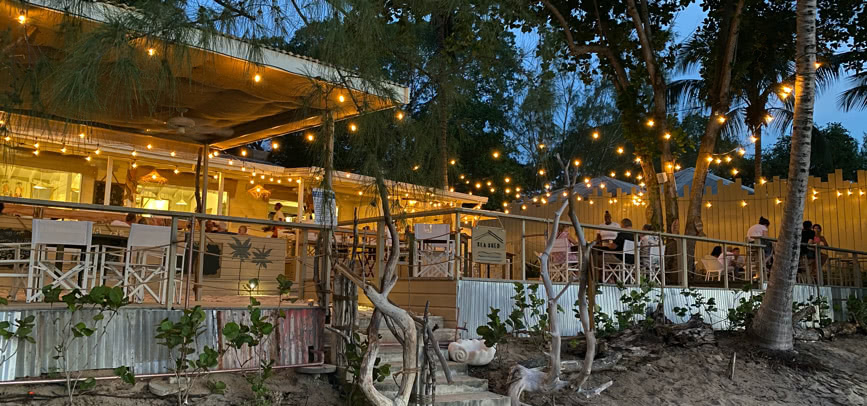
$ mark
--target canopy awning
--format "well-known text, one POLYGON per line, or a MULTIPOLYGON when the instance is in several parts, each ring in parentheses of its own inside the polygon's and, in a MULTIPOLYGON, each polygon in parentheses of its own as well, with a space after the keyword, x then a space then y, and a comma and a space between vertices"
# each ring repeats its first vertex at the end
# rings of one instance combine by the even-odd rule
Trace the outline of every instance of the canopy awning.
MULTIPOLYGON (((131 44, 140 48, 143 59, 166 65, 172 73, 172 91, 152 102, 136 104, 113 102, 112 88, 118 85, 107 75, 96 82, 106 84, 95 89, 102 108, 68 113, 46 107, 42 101, 24 100, 15 106, 6 106, 8 114, 28 123, 27 128, 36 128, 34 116, 42 123, 39 130, 49 127, 68 135, 71 143, 78 142, 78 134, 86 133, 88 137, 104 137, 106 143, 121 137, 125 142, 143 146, 152 143, 208 144, 217 149, 225 149, 319 126, 326 108, 331 110, 336 121, 359 115, 356 101, 368 112, 391 108, 408 102, 408 89, 392 83, 375 85, 360 80, 350 73, 308 58, 272 48, 258 48, 255 60, 250 57, 251 46, 240 39, 224 36, 207 40, 193 40, 185 47, 151 43, 131 44)), ((62 20, 72 15, 83 23, 85 32, 116 20, 118 15, 137 12, 128 7, 106 3, 82 3, 74 14, 64 10, 64 1, 34 0, 23 10, 18 2, 3 1, 0 10, 0 30, 8 31, 13 39, 3 52, 12 57, 15 69, 33 69, 34 55, 60 60, 66 51, 62 20)), ((38 78, 40 89, 52 89, 52 75, 38 78)), ((0 71, 0 80, 11 84, 16 72, 0 71)), ((106 54, 104 64, 119 64, 118 59, 106 54)), ((143 91, 153 90, 154 83, 142 83, 143 91)))

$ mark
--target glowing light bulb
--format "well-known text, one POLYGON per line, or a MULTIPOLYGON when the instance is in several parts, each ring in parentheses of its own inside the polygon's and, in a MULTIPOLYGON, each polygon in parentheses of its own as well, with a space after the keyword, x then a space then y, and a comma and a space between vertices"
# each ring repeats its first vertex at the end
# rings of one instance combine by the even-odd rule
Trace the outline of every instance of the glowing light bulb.
POLYGON ((415 165, 412 169, 413 171, 417 171, 420 167, 419 165, 415 165))
POLYGON ((612 171, 610 174, 610 177, 616 177, 616 173, 612 171))
POLYGON ((674 170, 675 168, 675 170, 679 170, 681 169, 681 165, 679 164, 675 164, 674 170))
POLYGON ((646 125, 649 127, 653 127, 655 124, 654 120, 652 119, 651 119, 647 121, 646 125))
POLYGON ((253 78, 254 82, 258 83, 260 82, 262 78, 260 74, 255 74, 253 78))
POLYGON ((641 161, 642 161, 640 157, 636 157, 634 161, 637 163, 641 163, 641 161))
POLYGON ((626 171, 625 174, 626 177, 631 177, 631 171, 626 171))
POLYGON ((618 154, 623 154, 624 152, 624 148, 622 147, 618 147, 616 151, 617 151, 618 154))
POLYGON ((156 174, 152 174, 151 177, 154 181, 155 180, 157 179, 157 175, 156 174))
POLYGON ((33 153, 36 156, 38 156, 40 152, 39 150, 34 150, 33 153))
POLYGON ((23 25, 24 24, 27 22, 27 18, 26 15, 22 14, 20 14, 17 18, 18 22, 23 25))
POLYGON ((671 138, 671 134, 669 133, 665 133, 663 137, 665 140, 669 140, 671 138))
POLYGON ((150 56, 154 56, 156 52, 157 51, 153 48, 150 48, 147 50, 147 54, 150 56))
POLYGON ((341 94, 342 95, 338 95, 338 102, 341 103, 345 102, 345 96, 341 94))
POLYGON ((744 148, 738 148, 737 153, 742 156, 745 155, 746 151, 744 148))
POLYGON ((465 179, 465 175, 463 174, 462 173, 459 177, 459 179, 463 180, 465 179))
POLYGON ((451 164, 449 165, 454 165, 456 164, 456 160, 455 159, 451 159, 449 163, 451 164))
POLYGON ((170 156, 174 157, 176 156, 176 152, 175 151, 171 151, 170 154, 170 156))
POLYGON ((478 183, 475 184, 475 188, 478 189, 480 189, 482 187, 481 183, 476 182, 478 183))
POLYGON ((599 132, 593 132, 592 134, 592 138, 595 139, 599 139, 600 135, 599 132))
POLYGON ((725 116, 720 114, 720 115, 717 116, 717 119, 718 123, 722 124, 725 123, 726 119, 726 117, 725 116))
POLYGON ((767 114, 764 119, 765 122, 768 123, 772 122, 774 119, 773 115, 767 114))
MULTIPOLYGON (((275 141, 272 141, 271 146, 272 149, 275 150, 279 149, 279 143, 275 141)), ((216 152, 215 153, 216 155, 216 152)))
POLYGON ((494 151, 492 154, 493 158, 499 158, 500 154, 498 151, 494 151))
POLYGON ((842 192, 838 191, 836 193, 837 197, 838 197, 842 196, 842 192))
POLYGON ((822 63, 817 61, 817 62, 814 63, 814 67, 817 69, 819 69, 822 65, 822 63))
POLYGON ((580 160, 574 160, 573 163, 573 165, 577 167, 578 165, 579 167, 581 163, 580 160))
POLYGON ((712 156, 708 156, 706 159, 707 162, 710 163, 714 161, 714 158, 712 156))
POLYGON ((152 150, 153 148, 154 147, 150 144, 147 144, 146 148, 149 150, 152 150))
POLYGON ((396 117, 398 120, 402 120, 404 117, 404 113, 399 111, 398 113, 397 111, 396 117))
POLYGON ((544 143, 540 143, 539 145, 538 143, 538 148, 540 149, 544 149, 546 145, 544 143))
POLYGON ((741 204, 742 207, 746 207, 748 204, 747 202, 742 200, 740 204, 741 204))
POLYGON ((177 175, 178 174, 180 173, 179 169, 175 168, 173 171, 173 173, 177 175))
POLYGON ((522 205, 521 208, 522 210, 526 210, 527 208, 527 206, 526 205, 522 205))
POLYGON ((133 150, 131 153, 131 155, 135 157, 136 155, 137 157, 137 151, 133 150))
POLYGON ((775 204, 777 204, 777 205, 782 203, 782 200, 778 198, 775 199, 775 204))
POLYGON ((512 178, 506 177, 504 180, 505 183, 510 183, 511 179, 512 178))
POLYGON ((736 169, 732 169, 731 171, 732 175, 736 175, 740 172, 736 169))
POLYGON ((247 156, 247 152, 246 150, 242 150, 241 153, 242 156, 247 156))
POLYGON ((308 142, 310 142, 314 141, 315 138, 313 134, 307 134, 306 138, 308 142))
POLYGON ((4 140, 8 142, 9 141, 11 141, 11 137, 7 135, 7 136, 4 137, 4 140))
POLYGON ((37 141, 34 145, 35 148, 39 148, 40 145, 37 141))
POLYGON ((762 176, 759 180, 759 182, 762 186, 763 185, 767 183, 767 180, 763 177, 762 176))
POLYGON ((67 148, 64 146, 66 145, 62 146, 61 150, 60 148, 61 153, 65 153, 67 152, 67 148))
POLYGON ((732 161, 732 158, 729 156, 725 156, 724 159, 727 163, 732 161))
POLYGON ((721 164, 722 162, 723 161, 719 158, 716 158, 715 161, 716 164, 721 164))
POLYGON ((132 168, 137 168, 137 166, 138 166, 136 162, 135 161, 131 164, 132 168))
POLYGON ((491 181, 487 181, 486 184, 486 186, 491 186, 492 184, 492 182, 491 181))
POLYGON ((545 174, 545 170, 543 169, 539 169, 538 173, 539 175, 543 175, 545 174))
POLYGON ((86 161, 90 162, 92 158, 90 156, 86 156, 85 159, 86 161))
POLYGON ((83 132, 79 134, 79 137, 83 139, 84 137, 85 139, 85 132, 84 134, 83 132))
POLYGON ((353 123, 349 125, 349 130, 352 132, 356 132, 358 129, 357 125, 353 123))

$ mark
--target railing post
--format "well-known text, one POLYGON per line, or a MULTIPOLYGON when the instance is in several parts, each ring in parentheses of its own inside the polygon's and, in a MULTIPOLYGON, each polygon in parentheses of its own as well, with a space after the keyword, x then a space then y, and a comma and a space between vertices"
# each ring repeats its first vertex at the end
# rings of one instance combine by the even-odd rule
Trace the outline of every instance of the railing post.
POLYGON ((453 262, 454 262, 453 268, 454 272, 451 279, 455 280, 459 279, 462 275, 462 270, 460 266, 461 252, 461 231, 460 216, 460 212, 455 212, 455 234, 454 236, 455 248, 454 254, 455 254, 453 262))
POLYGON ((521 223, 521 280, 526 282, 526 222, 522 218, 521 223))
POLYGON ((855 281, 857 288, 858 295, 856 296, 860 298, 863 297, 862 292, 863 284, 862 277, 859 260, 857 254, 853 252, 851 254, 853 261, 853 270, 855 273, 855 281))
POLYGON ((167 275, 167 289, 165 298, 166 302, 166 310, 172 310, 174 299, 175 301, 175 277, 177 269, 177 248, 178 240, 177 235, 178 223, 178 219, 176 216, 172 216, 170 230, 170 243, 168 248, 167 275))
POLYGON ((728 269, 729 259, 727 254, 728 252, 727 248, 727 244, 723 243, 722 245, 723 265, 723 281, 725 289, 729 289, 729 284, 728 269))
POLYGON ((640 250, 639 245, 640 239, 637 233, 633 233, 633 268, 635 272, 635 282, 637 286, 641 286, 641 274, 640 255, 640 250))
POLYGON ((758 263, 759 279, 760 283, 759 288, 760 290, 764 290, 765 276, 765 271, 764 248, 764 244, 763 241, 758 251, 758 263))
MULTIPOLYGON (((658 253, 660 254, 659 263, 661 278, 661 283, 663 287, 667 286, 666 283, 666 275, 665 264, 666 260, 664 252, 665 245, 662 235, 658 231, 657 235, 658 253)), ((650 257, 648 258, 650 261, 652 267, 652 261, 650 257)))
POLYGON ((688 274, 689 270, 687 248, 687 242, 685 238, 680 238, 681 274, 681 286, 685 288, 688 287, 688 274))
MULTIPOLYGON (((824 281, 823 280, 823 271, 821 253, 820 245, 816 244, 814 249, 815 251, 815 255, 817 275, 817 285, 822 286, 824 281)), ((830 272, 830 267, 828 267, 828 268, 830 272)))
POLYGON ((103 204, 106 206, 110 205, 111 190, 113 179, 113 158, 110 156, 108 156, 106 162, 106 179, 104 183, 104 200, 103 204))

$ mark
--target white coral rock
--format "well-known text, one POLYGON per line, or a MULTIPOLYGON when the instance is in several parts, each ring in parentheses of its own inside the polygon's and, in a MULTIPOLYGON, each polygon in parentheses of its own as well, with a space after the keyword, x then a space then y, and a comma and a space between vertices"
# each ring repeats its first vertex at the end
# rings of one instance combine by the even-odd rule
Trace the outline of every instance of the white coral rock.
POLYGON ((493 359, 496 353, 496 346, 490 348, 486 346, 483 340, 473 339, 469 340, 460 340, 450 343, 448 349, 450 360, 475 366, 483 366, 489 364, 493 359))

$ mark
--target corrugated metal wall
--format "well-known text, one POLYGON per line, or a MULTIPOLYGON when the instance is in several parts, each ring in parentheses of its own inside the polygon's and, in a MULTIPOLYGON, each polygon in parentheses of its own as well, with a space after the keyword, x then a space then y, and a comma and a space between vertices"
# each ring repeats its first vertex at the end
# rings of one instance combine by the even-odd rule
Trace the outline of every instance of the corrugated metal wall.
MULTIPOLYGON (((167 349, 154 338, 158 324, 166 318, 177 322, 183 312, 144 308, 123 308, 112 318, 96 322, 96 332, 92 336, 76 339, 68 351, 70 370, 89 370, 114 368, 125 365, 131 367, 136 374, 164 373, 174 364, 167 349)), ((0 380, 4 381, 62 371, 63 359, 54 359, 57 354, 55 348, 65 336, 71 334, 66 326, 82 322, 92 328, 96 311, 82 310, 73 314, 64 308, 46 310, 0 311, 0 321, 12 321, 32 315, 36 317, 33 336, 37 342, 17 348, 14 342, 4 351, 2 359, 15 354, 0 366, 0 380)), ((282 308, 286 317, 281 319, 270 340, 265 343, 269 357, 275 357, 277 365, 293 365, 318 362, 323 359, 324 310, 311 307, 282 308)), ((203 333, 199 337, 197 346, 200 350, 205 346, 216 348, 222 344, 221 335, 222 327, 230 321, 250 323, 247 309, 207 309, 203 333)), ((227 353, 220 361, 220 368, 249 367, 258 365, 258 360, 246 361, 251 355, 244 350, 244 354, 227 353)), ((264 311, 262 315, 269 315, 271 311, 264 311)))
MULTIPOLYGON (((460 310, 458 326, 466 326, 466 331, 461 332, 463 338, 477 338, 476 330, 479 326, 487 324, 491 307, 499 309, 501 318, 507 318, 514 308, 513 299, 514 291, 513 282, 461 279, 459 283, 457 305, 460 310)), ((703 317, 717 329, 728 328, 726 317, 729 308, 737 306, 739 299, 749 294, 740 291, 715 288, 698 288, 694 289, 707 299, 714 298, 718 310, 710 314, 704 313, 703 317)), ((573 311, 578 291, 577 286, 570 286, 559 302, 565 312, 558 315, 562 336, 577 335, 581 330, 580 322, 573 311)), ((604 285, 599 287, 600 292, 596 297, 596 304, 600 306, 602 311, 612 316, 615 311, 626 309, 620 299, 624 295, 637 288, 633 287, 620 290, 616 286, 604 285)), ((858 289, 821 287, 820 292, 834 308, 832 319, 839 320, 845 316, 845 300, 851 295, 858 295, 858 289)), ((664 295, 664 306, 667 317, 676 322, 686 322, 685 318, 678 317, 674 311, 674 307, 687 307, 692 301, 681 295, 682 289, 673 287, 660 290, 664 295)), ((796 285, 792 301, 806 302, 811 296, 816 297, 816 287, 809 285, 796 285)), ((654 289, 651 293, 652 297, 658 300, 660 289, 654 289)), ((540 297, 546 297, 543 285, 538 290, 540 297)), ((563 285, 556 285, 556 289, 561 289, 563 285)), ((531 284, 524 283, 525 289, 531 284)))

